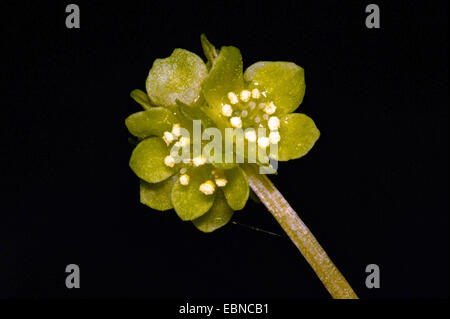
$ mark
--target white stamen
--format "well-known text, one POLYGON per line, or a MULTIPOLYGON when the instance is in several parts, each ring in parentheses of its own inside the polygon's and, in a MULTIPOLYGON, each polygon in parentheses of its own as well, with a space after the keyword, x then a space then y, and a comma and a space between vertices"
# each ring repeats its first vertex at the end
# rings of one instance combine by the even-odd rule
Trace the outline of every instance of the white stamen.
POLYGON ((164 158, 164 164, 169 167, 174 167, 175 163, 175 159, 171 156, 169 155, 164 158))
POLYGON ((230 117, 230 122, 233 127, 237 128, 241 128, 242 126, 242 119, 239 117, 232 117, 231 119, 230 117))
POLYGON ((180 174, 185 174, 187 170, 186 168, 181 168, 180 170, 180 174))
POLYGON ((280 126, 280 121, 278 117, 274 116, 273 116, 269 118, 268 122, 268 126, 270 130, 277 130, 280 126))
POLYGON ((266 122, 269 118, 269 115, 268 114, 264 114, 263 117, 263 118, 266 122))
POLYGON ((243 118, 247 117, 248 113, 248 111, 244 110, 241 112, 241 117, 243 118))
POLYGON ((276 107, 273 102, 271 102, 264 108, 264 112, 270 115, 274 113, 275 113, 276 109, 276 107))
POLYGON ((250 110, 252 110, 256 107, 256 103, 252 101, 253 102, 249 102, 248 105, 249 109, 250 107, 250 110))
POLYGON ((228 104, 224 104, 222 107, 221 111, 224 116, 229 117, 231 116, 233 111, 232 107, 228 104))
POLYGON ((269 146, 269 142, 270 144, 269 138, 265 137, 262 137, 258 138, 258 145, 262 148, 267 148, 265 147, 269 146))
POLYGON ((227 180, 224 178, 217 178, 216 177, 215 182, 218 187, 223 187, 227 185, 227 180))
POLYGON ((269 137, 270 143, 275 144, 276 144, 281 140, 280 135, 278 131, 272 131, 269 135, 269 137))
POLYGON ((256 116, 258 117, 255 117, 254 121, 256 122, 254 123, 260 123, 261 120, 260 117, 256 116))
POLYGON ((172 130, 172 134, 178 137, 179 136, 181 135, 181 125, 177 123, 178 124, 173 124, 172 130))
POLYGON ((258 109, 264 109, 266 105, 265 103, 259 103, 258 107, 260 108, 258 109))
POLYGON ((244 102, 248 102, 252 94, 251 92, 247 90, 244 90, 240 92, 240 99, 244 102))
POLYGON ((190 179, 189 175, 185 174, 184 174, 182 175, 181 175, 179 179, 180 183, 180 184, 185 186, 189 184, 189 179, 190 179))
POLYGON ((174 137, 173 134, 167 131, 165 133, 164 131, 163 139, 167 145, 169 145, 174 141, 174 137))
POLYGON ((251 93, 252 93, 252 98, 257 99, 261 98, 260 97, 260 91, 256 88, 254 89, 253 89, 251 93))
POLYGON ((238 98, 236 94, 232 92, 230 92, 227 94, 229 101, 230 99, 231 104, 235 104, 239 102, 238 98))
POLYGON ((188 146, 190 143, 190 138, 185 136, 182 136, 179 141, 180 146, 183 147, 188 146))
POLYGON ((198 167, 199 166, 204 165, 206 162, 206 158, 202 155, 199 156, 194 158, 193 157, 193 162, 194 166, 198 167))
POLYGON ((256 140, 256 134, 254 130, 248 130, 250 131, 246 131, 244 136, 245 136, 246 139, 250 142, 255 142, 256 140))
POLYGON ((207 181, 200 185, 199 190, 206 195, 212 195, 214 193, 215 189, 214 183, 210 180, 207 181))

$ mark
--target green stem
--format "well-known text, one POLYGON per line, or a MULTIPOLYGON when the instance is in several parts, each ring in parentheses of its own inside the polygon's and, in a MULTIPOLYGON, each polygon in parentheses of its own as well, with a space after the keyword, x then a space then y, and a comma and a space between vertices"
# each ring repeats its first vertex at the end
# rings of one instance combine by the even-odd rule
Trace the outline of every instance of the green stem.
POLYGON ((324 250, 311 232, 266 175, 260 174, 256 165, 247 164, 242 166, 247 176, 250 186, 270 212, 275 218, 308 262, 324 285, 333 298, 340 299, 359 299, 349 284, 330 259, 324 250))

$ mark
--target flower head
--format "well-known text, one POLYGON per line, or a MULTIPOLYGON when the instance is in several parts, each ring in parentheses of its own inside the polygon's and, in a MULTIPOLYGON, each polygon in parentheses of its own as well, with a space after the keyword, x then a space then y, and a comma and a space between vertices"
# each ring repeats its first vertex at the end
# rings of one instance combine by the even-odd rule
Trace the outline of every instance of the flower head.
MULTIPOLYGON (((194 53, 181 49, 175 49, 169 58, 155 60, 146 82, 147 93, 137 90, 130 94, 145 110, 131 115, 125 121, 130 133, 141 140, 133 151, 130 161, 130 167, 141 180, 141 202, 155 209, 163 211, 174 208, 181 219, 193 221, 195 226, 206 233, 223 226, 231 219, 233 212, 244 207, 249 196, 249 186, 244 172, 239 165, 238 156, 230 163, 221 163, 203 152, 206 148, 205 143, 201 144, 202 152, 196 153, 193 146, 194 120, 200 120, 202 133, 207 127, 215 127, 223 131, 228 128, 242 129, 243 138, 234 140, 237 150, 239 142, 259 150, 267 157, 280 161, 285 161, 303 156, 310 150, 320 135, 312 119, 302 113, 293 113, 302 102, 305 90, 304 73, 302 68, 291 62, 259 62, 252 65, 243 73, 242 56, 237 48, 230 46, 222 47, 219 52, 202 34, 202 46, 208 60, 206 64, 194 53), (179 153, 189 149, 188 155, 179 160, 179 153), (269 152, 275 145, 277 152, 269 152)), ((242 156, 244 162, 250 157, 248 152, 242 156)), ((259 157, 255 165, 262 165, 259 157)), ((225 152, 218 157, 226 157, 225 152)))

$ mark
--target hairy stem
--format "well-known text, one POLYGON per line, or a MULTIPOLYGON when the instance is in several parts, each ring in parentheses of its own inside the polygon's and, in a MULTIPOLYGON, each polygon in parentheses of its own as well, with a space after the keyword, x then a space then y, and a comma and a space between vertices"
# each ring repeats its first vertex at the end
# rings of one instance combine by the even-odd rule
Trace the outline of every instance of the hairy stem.
POLYGON ((324 250, 311 232, 266 175, 259 174, 258 167, 254 165, 247 164, 242 166, 247 175, 250 186, 270 212, 275 218, 308 262, 324 285, 333 298, 340 299, 358 299, 358 297, 344 277, 330 259, 324 250))

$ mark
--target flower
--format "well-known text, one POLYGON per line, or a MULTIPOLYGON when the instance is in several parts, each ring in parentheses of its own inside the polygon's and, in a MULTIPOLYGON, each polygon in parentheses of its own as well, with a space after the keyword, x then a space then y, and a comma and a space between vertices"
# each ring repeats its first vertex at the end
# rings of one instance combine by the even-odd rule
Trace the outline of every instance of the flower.
MULTIPOLYGON (((312 119, 302 113, 293 113, 302 102, 305 91, 304 72, 302 68, 291 62, 257 62, 244 71, 240 51, 232 46, 224 46, 219 51, 202 35, 202 46, 208 60, 206 64, 194 53, 181 49, 175 49, 169 58, 155 60, 146 82, 147 94, 136 89, 130 94, 145 110, 128 116, 125 123, 131 134, 139 138, 140 142, 133 151, 130 160, 130 167, 141 180, 140 189, 140 199, 142 203, 156 210, 164 211, 174 208, 181 220, 190 221, 201 231, 210 232, 229 223, 234 211, 243 209, 250 193, 247 179, 237 160, 231 163, 218 163, 202 152, 184 157, 182 161, 177 161, 178 152, 192 148, 192 139, 183 134, 183 129, 191 137, 193 132, 193 120, 200 120, 202 129, 216 127, 223 131, 227 128, 242 128, 245 132, 243 143, 265 151, 275 145, 277 152, 267 155, 272 159, 286 161, 304 156, 313 146, 320 134, 312 119), (261 128, 265 129, 264 135, 257 134, 261 128), (174 146, 177 151, 173 153, 174 146)), ((262 165, 264 159, 258 158, 258 164, 262 165)))

